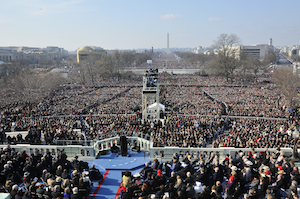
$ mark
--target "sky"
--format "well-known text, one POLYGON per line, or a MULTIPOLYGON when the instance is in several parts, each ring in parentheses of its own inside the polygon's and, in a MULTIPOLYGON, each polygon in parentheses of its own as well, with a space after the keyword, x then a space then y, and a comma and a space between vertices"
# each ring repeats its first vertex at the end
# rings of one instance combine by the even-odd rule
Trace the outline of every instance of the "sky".
POLYGON ((236 34, 242 41, 241 45, 267 44, 272 37, 274 46, 287 46, 300 44, 299 0, 243 0, 174 0, 0 0, 0 46, 26 46, 35 47, 58 46, 73 51, 83 46, 98 46, 108 50, 121 49, 156 48, 167 48, 167 33, 169 32, 170 48, 193 48, 199 46, 207 47, 211 46, 221 33, 236 34))

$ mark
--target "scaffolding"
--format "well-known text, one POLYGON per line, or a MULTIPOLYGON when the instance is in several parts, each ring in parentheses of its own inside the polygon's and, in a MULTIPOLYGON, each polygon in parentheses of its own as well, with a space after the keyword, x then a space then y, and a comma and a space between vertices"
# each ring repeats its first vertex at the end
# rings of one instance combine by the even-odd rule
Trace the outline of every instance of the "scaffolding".
POLYGON ((150 122, 150 123, 154 122, 158 122, 160 119, 159 92, 160 92, 159 88, 158 73, 158 69, 152 70, 154 69, 150 69, 145 72, 143 76, 143 81, 142 102, 142 121, 145 122, 150 122), (149 109, 149 106, 156 103, 158 105, 153 108, 149 109))

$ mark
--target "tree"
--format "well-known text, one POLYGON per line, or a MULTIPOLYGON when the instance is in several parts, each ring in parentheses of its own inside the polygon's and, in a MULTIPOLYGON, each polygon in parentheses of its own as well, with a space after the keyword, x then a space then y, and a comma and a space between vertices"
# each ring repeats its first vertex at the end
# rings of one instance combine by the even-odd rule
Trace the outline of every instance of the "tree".
POLYGON ((36 102, 46 96, 50 94, 51 91, 59 86, 62 82, 62 78, 55 74, 50 72, 40 73, 35 73, 30 70, 30 68, 22 67, 19 74, 12 75, 4 81, 2 77, 1 94, 5 96, 9 96, 13 97, 14 101, 25 102, 36 102))
POLYGON ((107 54, 102 57, 102 58, 97 64, 100 70, 101 76, 106 77, 111 77, 115 76, 115 75, 117 71, 115 62, 114 58, 112 54, 107 54))
POLYGON ((214 59, 214 55, 212 54, 207 55, 205 54, 197 54, 190 52, 180 52, 178 51, 174 53, 177 55, 185 61, 189 63, 191 63, 195 66, 199 66, 198 67, 204 66, 208 63, 214 59))
POLYGON ((273 74, 272 79, 275 84, 279 87, 282 94, 284 95, 287 102, 287 105, 290 107, 294 107, 296 104, 296 99, 298 87, 300 86, 300 79, 297 73, 293 73, 293 69, 290 67, 284 67, 280 68, 276 68, 276 69, 273 74))
POLYGON ((213 47, 219 50, 219 51, 216 58, 212 63, 211 61, 210 67, 214 73, 218 75, 222 75, 226 77, 227 81, 231 78, 231 80, 234 76, 234 71, 237 67, 239 64, 238 60, 235 57, 237 48, 234 48, 234 46, 239 44, 241 42, 240 41, 239 37, 234 34, 229 34, 231 35, 225 34, 221 34, 214 43, 213 47))
POLYGON ((250 65, 251 67, 251 64, 250 63, 248 54, 242 49, 241 48, 239 59, 240 64, 243 75, 244 76, 246 75, 246 71, 251 69, 250 65))
POLYGON ((125 52, 121 54, 122 62, 124 63, 124 67, 130 67, 134 61, 134 54, 130 52, 125 52))
POLYGON ((249 59, 250 67, 253 71, 253 72, 255 75, 256 76, 259 70, 262 66, 262 63, 261 62, 257 57, 249 56, 248 61, 249 59))
POLYGON ((277 57, 276 53, 272 52, 271 52, 267 54, 264 59, 263 63, 266 65, 270 64, 271 63, 276 63, 277 57))
POLYGON ((81 61, 79 65, 80 65, 80 75, 82 79, 83 83, 84 82, 87 80, 92 82, 90 83, 94 83, 94 82, 99 75, 100 73, 100 71, 97 64, 96 64, 100 59, 101 61, 101 55, 89 55, 86 60, 81 61))
POLYGON ((300 62, 300 56, 298 55, 292 55, 291 58, 294 62, 300 62))

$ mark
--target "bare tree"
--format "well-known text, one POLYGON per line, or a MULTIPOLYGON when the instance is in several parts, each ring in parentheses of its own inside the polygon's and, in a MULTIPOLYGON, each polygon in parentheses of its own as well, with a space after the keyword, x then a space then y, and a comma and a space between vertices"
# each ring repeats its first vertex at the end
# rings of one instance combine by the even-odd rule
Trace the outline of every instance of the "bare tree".
POLYGON ((267 54, 264 59, 263 63, 266 65, 270 64, 271 63, 275 63, 277 59, 277 54, 273 52, 271 52, 267 54))
POLYGON ((296 99, 298 87, 300 86, 300 79, 298 75, 299 74, 293 73, 293 69, 288 67, 284 67, 282 68, 277 68, 274 72, 272 78, 274 83, 279 87, 282 94, 284 95, 289 107, 294 107, 296 104, 296 99))
POLYGON ((185 61, 189 63, 191 63, 195 66, 202 67, 200 66, 204 66, 208 63, 214 59, 214 55, 212 54, 208 55, 204 54, 197 54, 190 52, 175 52, 175 54, 182 58, 185 61))
POLYGON ((121 54, 122 60, 123 64, 124 62, 124 67, 129 67, 133 64, 134 60, 134 56, 135 57, 133 53, 129 52, 125 52, 121 54))
POLYGON ((51 91, 59 86, 62 82, 62 78, 56 74, 50 72, 44 73, 33 73, 29 68, 23 68, 20 75, 11 76, 8 81, 2 83, 2 89, 3 94, 7 96, 11 96, 15 101, 24 102, 36 102, 46 96, 50 94, 51 91))
POLYGON ((100 73, 99 66, 98 68, 97 62, 101 60, 102 55, 89 55, 86 60, 81 61, 79 65, 80 65, 80 75, 84 83, 87 79, 87 81, 91 81, 91 83, 95 83, 94 82, 99 75, 100 73))
POLYGON ((250 65, 250 67, 255 75, 256 76, 259 71, 259 70, 262 66, 263 65, 262 63, 257 57, 249 56, 248 58, 250 65))
POLYGON ((298 62, 300 62, 300 56, 298 55, 292 55, 291 57, 293 61, 298 62))
POLYGON ((113 55, 109 54, 107 54, 102 57, 102 59, 98 62, 97 63, 98 67, 99 67, 101 72, 101 76, 106 77, 113 77, 116 71, 116 67, 114 57, 113 59, 113 55))
POLYGON ((251 65, 249 61, 249 57, 247 53, 242 49, 241 48, 239 59, 240 64, 243 76, 247 75, 246 74, 246 71, 250 70, 252 68, 250 67, 251 65))
POLYGON ((231 35, 225 34, 221 34, 214 43, 213 47, 219 50, 218 54, 216 58, 210 65, 210 69, 215 73, 219 75, 224 75, 227 79, 228 82, 229 78, 233 79, 234 75, 234 71, 237 67, 239 64, 238 60, 235 58, 237 49, 233 47, 239 44, 240 40, 238 36, 234 34, 229 34, 231 35))

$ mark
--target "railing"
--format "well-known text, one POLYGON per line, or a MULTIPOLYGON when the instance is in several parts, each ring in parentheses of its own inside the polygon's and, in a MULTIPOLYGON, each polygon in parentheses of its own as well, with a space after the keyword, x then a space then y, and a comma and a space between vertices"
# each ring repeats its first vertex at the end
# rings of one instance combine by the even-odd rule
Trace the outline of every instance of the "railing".
MULTIPOLYGON (((101 151, 105 151, 110 150, 111 146, 120 144, 120 139, 119 135, 114 137, 108 138, 103 140, 99 140, 87 141, 87 145, 85 146, 85 141, 81 140, 57 140, 57 145, 37 145, 23 144, 11 145, 11 148, 17 152, 25 151, 29 154, 34 154, 38 151, 43 155, 49 153, 56 156, 64 152, 69 157, 73 157, 78 156, 82 158, 95 157, 101 151)), ((174 153, 184 155, 187 151, 191 153, 192 157, 196 158, 197 154, 207 152, 207 153, 212 152, 218 153, 221 161, 224 159, 227 154, 232 155, 230 156, 235 157, 236 153, 241 150, 246 153, 252 150, 251 148, 235 148, 231 147, 211 148, 202 148, 180 147, 153 147, 153 143, 150 140, 139 137, 131 137, 127 136, 127 138, 130 148, 134 146, 140 147, 140 150, 149 152, 149 159, 160 158, 166 160, 170 160, 174 153)), ((292 152, 291 148, 281 148, 282 151, 284 151, 286 156, 290 156, 292 152)), ((255 151, 260 152, 264 151, 264 148, 256 148, 255 151)), ((274 148, 270 149, 267 149, 271 152, 275 152, 277 150, 274 148)), ((8 145, 0 145, 1 150, 8 145)))
MULTIPOLYGON (((120 142, 120 137, 114 137, 106 139, 97 141, 96 141, 93 147, 94 147, 95 151, 95 154, 97 154, 101 151, 110 150, 110 147, 114 144, 117 146, 120 142)), ((130 146, 133 146, 135 142, 136 144, 136 145, 140 147, 140 150, 145 151, 150 151, 151 148, 153 148, 153 143, 150 141, 146 139, 138 137, 127 137, 127 139, 129 143, 130 146)))
MULTIPOLYGON (((70 145, 69 146, 49 145, 38 145, 22 144, 18 144, 16 145, 11 145, 11 148, 17 152, 21 152, 25 150, 27 154, 34 154, 38 151, 43 155, 49 153, 54 156, 56 156, 64 152, 69 157, 82 156, 88 156, 95 157, 94 148, 91 146, 70 145)), ((0 145, 0 148, 2 149, 7 146, 5 145, 0 145)))

